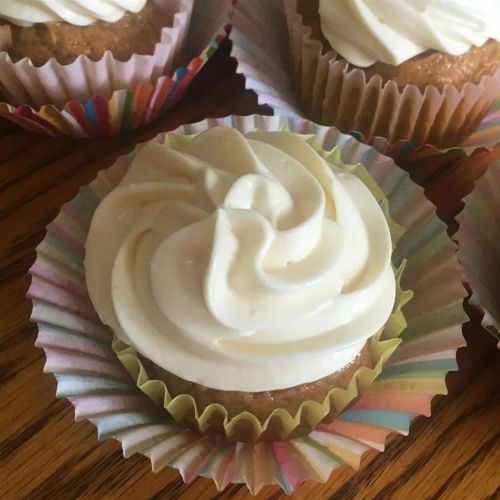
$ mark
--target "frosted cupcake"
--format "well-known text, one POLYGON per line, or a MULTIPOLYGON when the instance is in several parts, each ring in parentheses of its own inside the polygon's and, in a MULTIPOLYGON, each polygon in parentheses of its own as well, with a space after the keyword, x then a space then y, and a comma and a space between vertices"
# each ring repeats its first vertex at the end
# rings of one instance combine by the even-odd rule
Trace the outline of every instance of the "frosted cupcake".
POLYGON ((0 3, 0 91, 4 100, 14 105, 25 104, 40 106, 44 104, 55 104, 62 107, 70 99, 82 102, 95 95, 109 96, 114 89, 132 89, 140 82, 153 82, 171 69, 183 45, 192 9, 192 0, 102 0, 98 1, 48 0, 41 2, 33 2, 25 0, 13 0, 0 3))
POLYGON ((254 132, 244 136, 234 129, 218 127, 193 137, 168 135, 164 144, 149 143, 140 149, 120 184, 100 203, 93 217, 86 245, 85 271, 89 294, 99 316, 117 335, 116 351, 141 388, 179 420, 189 421, 203 432, 225 432, 229 438, 247 441, 265 438, 283 439, 307 433, 321 421, 331 419, 369 385, 397 345, 403 322, 400 311, 402 296, 391 263, 392 245, 399 232, 380 206, 385 204, 382 194, 362 166, 344 166, 337 151, 329 155, 315 147, 310 137, 281 132, 254 132))
POLYGON ((500 16, 500 3, 493 1, 457 0, 452 2, 443 0, 337 0, 285 0, 297 87, 306 113, 319 122, 334 125, 345 131, 355 130, 364 134, 367 141, 376 136, 385 137, 391 144, 399 140, 410 140, 415 146, 428 143, 438 147, 458 146, 477 126, 500 93, 500 26, 497 20, 500 16))

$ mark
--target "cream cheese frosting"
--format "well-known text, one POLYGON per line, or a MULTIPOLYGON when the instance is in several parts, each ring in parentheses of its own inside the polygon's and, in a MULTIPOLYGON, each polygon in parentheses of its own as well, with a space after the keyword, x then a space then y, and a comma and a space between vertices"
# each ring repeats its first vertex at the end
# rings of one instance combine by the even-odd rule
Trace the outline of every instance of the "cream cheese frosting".
POLYGON ((101 201, 93 217, 86 245, 85 269, 89 294, 102 321, 113 329, 117 336, 158 365, 180 377, 215 389, 254 392, 287 388, 320 379, 346 366, 356 357, 367 340, 386 323, 395 302, 395 279, 391 264, 392 243, 387 221, 376 199, 360 179, 341 167, 328 163, 300 136, 285 132, 253 132, 244 136, 232 128, 216 127, 194 137, 168 136, 167 144, 149 143, 140 149, 120 184, 101 201))
POLYGON ((461 55, 474 46, 481 46, 490 38, 500 41, 500 1, 496 0, 320 0, 319 13, 323 32, 333 49, 349 62, 360 67, 368 67, 377 62, 397 65, 430 49, 453 55, 461 55))
POLYGON ((87 26, 97 21, 116 22, 120 20, 127 11, 136 13, 142 10, 146 4, 148 0, 6 0, 0 2, 0 17, 20 26, 28 26, 38 23, 60 21, 79 26, 87 26))

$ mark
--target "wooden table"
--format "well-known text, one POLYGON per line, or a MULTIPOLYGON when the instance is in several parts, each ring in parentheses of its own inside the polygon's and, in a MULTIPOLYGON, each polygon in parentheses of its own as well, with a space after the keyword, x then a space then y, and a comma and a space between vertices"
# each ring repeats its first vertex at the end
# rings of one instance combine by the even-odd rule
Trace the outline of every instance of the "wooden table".
MULTIPOLYGON (((259 110, 254 94, 245 91, 242 78, 235 74, 233 62, 222 52, 209 65, 191 93, 168 117, 150 127, 125 136, 88 141, 50 139, 31 133, 0 119, 0 498, 151 498, 242 498, 249 495, 245 487, 235 484, 219 494, 211 481, 199 478, 186 487, 176 471, 170 468, 153 475, 148 459, 140 456, 124 459, 119 444, 114 440, 97 441, 95 428, 88 422, 75 423, 73 409, 68 401, 55 399, 55 379, 43 374, 44 354, 34 347, 36 328, 29 322, 30 302, 24 297, 30 281, 26 273, 35 258, 35 246, 44 237, 44 226, 53 219, 62 203, 73 198, 79 187, 91 181, 99 170, 109 166, 117 155, 131 150, 136 143, 153 137, 158 131, 171 129, 180 124, 196 121, 206 116, 220 116, 231 113, 246 114, 259 110)), ((413 424, 409 438, 393 437, 385 453, 368 452, 358 473, 346 467, 336 471, 326 484, 305 483, 295 492, 296 498, 438 498, 469 499, 500 498, 500 405, 499 367, 500 355, 492 338, 478 326, 478 314, 471 310, 473 321, 463 329, 470 346, 459 351, 460 372, 448 375, 451 395, 435 399, 432 418, 420 418, 413 424)), ((470 173, 456 166, 437 175, 419 169, 420 181, 424 182, 432 199, 438 203, 441 215, 451 221, 458 208, 460 198, 470 187, 470 173)), ((277 486, 261 490, 260 497, 274 499, 285 496, 277 486)), ((473 177, 479 175, 491 156, 478 158, 473 177)))

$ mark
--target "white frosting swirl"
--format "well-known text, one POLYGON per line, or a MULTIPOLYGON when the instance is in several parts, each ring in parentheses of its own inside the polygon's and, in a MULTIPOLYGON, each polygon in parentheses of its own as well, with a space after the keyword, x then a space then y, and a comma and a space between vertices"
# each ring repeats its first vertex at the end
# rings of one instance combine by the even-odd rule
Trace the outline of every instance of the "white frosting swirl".
POLYGON ((494 0, 320 0, 319 14, 323 33, 335 50, 349 62, 360 67, 367 67, 377 62, 396 65, 431 49, 453 55, 461 55, 474 46, 481 46, 490 38, 500 41, 500 1, 494 0))
POLYGON ((20 26, 29 26, 33 24, 60 21, 79 26, 87 26, 97 21, 116 22, 120 20, 127 11, 136 13, 142 10, 146 4, 147 0, 5 0, 0 2, 0 17, 20 26))
POLYGON ((395 301, 395 279, 391 264, 391 240, 387 222, 373 194, 354 174, 333 168, 300 136, 284 132, 255 132, 244 136, 231 128, 214 128, 193 138, 170 136, 175 148, 151 142, 140 150, 119 186, 101 202, 93 217, 86 246, 86 276, 90 296, 103 322, 109 325, 119 337, 160 366, 185 379, 218 389, 256 392, 291 387, 325 377, 352 362, 368 338, 373 335, 386 323, 395 301))

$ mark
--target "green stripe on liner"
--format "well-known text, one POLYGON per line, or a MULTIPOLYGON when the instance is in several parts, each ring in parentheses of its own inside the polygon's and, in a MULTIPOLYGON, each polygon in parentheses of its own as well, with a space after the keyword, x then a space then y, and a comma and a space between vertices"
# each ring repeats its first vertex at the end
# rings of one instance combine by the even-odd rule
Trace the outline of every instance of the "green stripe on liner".
POLYGON ((131 129, 132 106, 133 94, 128 92, 125 99, 122 117, 121 132, 125 132, 131 129))
MULTIPOLYGON (((73 329, 69 329, 62 326, 49 323, 45 321, 38 321, 37 319, 38 330, 42 331, 51 336, 59 337, 65 340, 69 337, 75 338, 75 337, 83 339, 87 342, 91 342, 109 348, 112 353, 110 342, 111 338, 109 335, 106 339, 104 335, 97 337, 95 333, 79 331, 73 329)), ((64 344, 64 348, 69 351, 72 349, 68 346, 64 344)), ((49 344, 48 348, 51 348, 49 344)), ((71 344, 71 339, 69 343, 71 344)))
POLYGON ((408 434, 411 420, 418 415, 414 413, 401 412, 389 410, 348 410, 337 417, 338 420, 362 423, 399 431, 403 433, 408 434))
POLYGON ((407 376, 413 378, 440 378, 448 372, 459 369, 456 360, 457 359, 441 359, 439 360, 425 361, 385 367, 382 373, 378 376, 377 380, 392 378, 406 378, 407 376))
POLYGON ((206 52, 207 58, 211 58, 216 51, 217 51, 217 47, 210 46, 206 52))
POLYGON ((305 436, 307 437, 298 438, 295 440, 305 444, 315 449, 334 461, 340 465, 346 463, 337 455, 324 446, 320 444, 309 436, 305 436))
POLYGON ((77 196, 70 204, 77 206, 80 211, 90 219, 97 207, 101 200, 99 198, 90 186, 86 185, 81 188, 77 196))
MULTIPOLYGON (((228 448, 232 448, 233 444, 234 443, 226 442, 221 446, 221 448, 211 455, 209 459, 205 462, 203 466, 199 471, 199 475, 205 477, 210 477, 209 474, 215 460, 225 452, 228 448)), ((173 463, 177 459, 179 455, 175 455, 177 456, 169 463, 173 463)))
POLYGON ((57 250, 62 254, 66 256, 69 260, 79 267, 83 269, 83 258, 71 250, 61 242, 58 238, 54 237, 51 233, 47 233, 46 237, 44 241, 49 246, 57 250))

